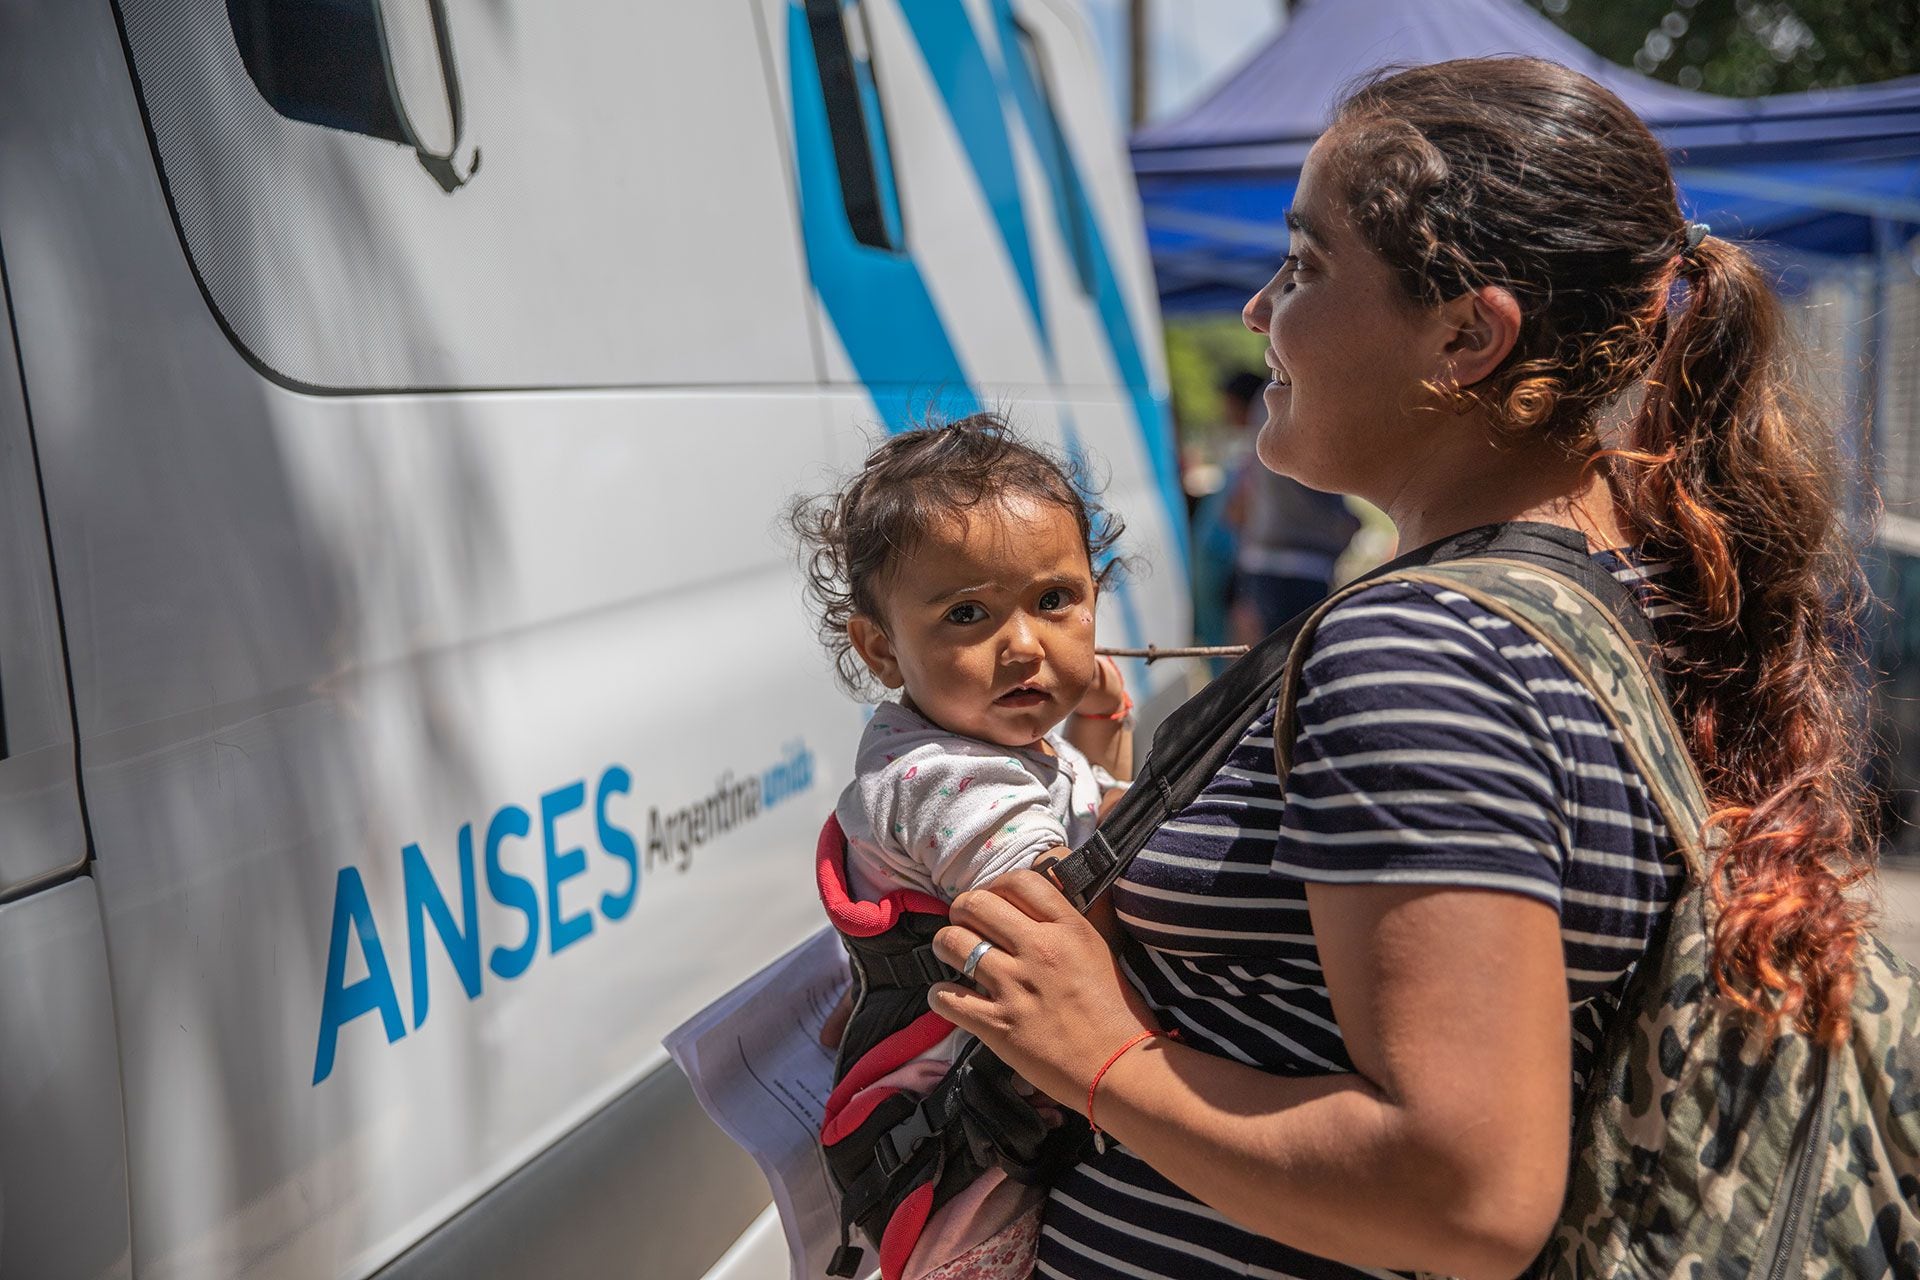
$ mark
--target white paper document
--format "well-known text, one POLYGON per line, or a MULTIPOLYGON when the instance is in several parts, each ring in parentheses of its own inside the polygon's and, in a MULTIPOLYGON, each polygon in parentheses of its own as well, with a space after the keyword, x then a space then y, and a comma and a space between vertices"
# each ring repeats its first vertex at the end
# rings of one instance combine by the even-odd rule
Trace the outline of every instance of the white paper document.
POLYGON ((667 1035, 663 1044, 690 1081, 700 1103, 712 1119, 756 1160, 771 1186, 792 1261, 791 1280, 824 1280, 826 1264, 839 1242, 839 1230, 817 1137, 833 1082, 834 1053, 820 1044, 821 1027, 852 981, 839 936, 827 928, 764 969, 667 1035))

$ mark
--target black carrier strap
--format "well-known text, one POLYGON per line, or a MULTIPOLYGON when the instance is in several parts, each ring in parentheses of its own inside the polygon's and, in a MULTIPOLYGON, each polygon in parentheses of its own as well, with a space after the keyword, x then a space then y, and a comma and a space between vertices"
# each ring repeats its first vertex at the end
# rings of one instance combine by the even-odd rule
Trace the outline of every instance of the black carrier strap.
POLYGON ((867 985, 871 988, 925 988, 939 982, 952 980, 956 973, 935 956, 931 944, 924 944, 902 954, 888 955, 871 951, 864 953, 861 958, 866 970, 867 985))
MULTIPOLYGON (((1045 867, 1071 902, 1082 911, 1119 877, 1153 832, 1193 800, 1224 763, 1247 726, 1262 713, 1278 691, 1295 641, 1318 605, 1285 623, 1169 716, 1156 731, 1146 762, 1127 792, 1102 821, 1099 831, 1080 847, 1045 867)), ((1473 529, 1403 555, 1364 576, 1359 582, 1385 577, 1400 569, 1469 558, 1495 558, 1533 562, 1576 581, 1613 610, 1649 655, 1658 648, 1650 625, 1631 592, 1594 561, 1580 532, 1553 525, 1515 522, 1473 529)))

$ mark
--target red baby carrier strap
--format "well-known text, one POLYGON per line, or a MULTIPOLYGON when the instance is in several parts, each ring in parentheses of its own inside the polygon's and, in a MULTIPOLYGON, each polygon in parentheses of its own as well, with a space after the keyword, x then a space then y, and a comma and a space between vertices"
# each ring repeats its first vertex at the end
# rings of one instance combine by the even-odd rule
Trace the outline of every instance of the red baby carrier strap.
POLYGON ((836 815, 829 815, 822 829, 816 848, 816 879, 821 900, 832 924, 843 935, 861 938, 877 937, 892 929, 909 913, 920 913, 945 919, 949 908, 942 899, 911 889, 895 889, 877 901, 858 900, 852 896, 847 882, 845 837, 836 815))
POLYGON ((886 1077, 925 1055, 953 1032, 952 1023, 927 1009, 926 994, 932 984, 959 976, 932 955, 932 937, 947 921, 947 903, 931 895, 903 888, 874 901, 856 899, 847 885, 845 837, 836 818, 828 817, 817 845, 816 870, 821 901, 847 949, 854 976, 854 1001, 836 1062, 836 1084, 826 1103, 820 1140, 840 1209, 842 1240, 827 1269, 834 1276, 858 1275, 863 1251, 850 1243, 856 1228, 878 1247, 882 1280, 898 1280, 931 1215, 989 1168, 1000 1167, 1020 1181, 1032 1181, 1065 1162, 1055 1154, 1070 1147, 1076 1155, 1085 1127, 1050 1130, 1012 1086, 1011 1072, 977 1042, 967 1043, 940 1081, 923 1096, 906 1089, 877 1087, 886 1077))

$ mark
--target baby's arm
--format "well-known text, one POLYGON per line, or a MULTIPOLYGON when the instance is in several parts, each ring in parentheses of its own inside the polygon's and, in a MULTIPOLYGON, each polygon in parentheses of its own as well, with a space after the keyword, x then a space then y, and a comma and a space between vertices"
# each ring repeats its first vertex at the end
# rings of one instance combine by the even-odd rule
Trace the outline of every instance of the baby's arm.
POLYGON ((922 748, 895 762, 884 817, 889 840, 928 873, 939 896, 949 899, 1014 870, 1030 867, 1040 855, 1067 845, 1067 835, 1062 817, 1054 811, 1047 787, 1011 752, 999 756, 922 748))
POLYGON ((1131 703, 1117 665, 1109 658, 1103 656, 1097 659, 1097 677, 1063 731, 1066 740, 1117 780, 1129 780, 1133 773, 1131 703))

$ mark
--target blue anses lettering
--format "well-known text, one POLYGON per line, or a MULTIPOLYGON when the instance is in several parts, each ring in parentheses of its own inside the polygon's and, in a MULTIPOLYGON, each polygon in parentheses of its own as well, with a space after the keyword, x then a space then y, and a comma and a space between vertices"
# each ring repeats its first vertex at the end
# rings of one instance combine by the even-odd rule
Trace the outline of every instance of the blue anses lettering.
MULTIPOLYGON (((486 865, 489 892, 497 903, 521 913, 526 918, 524 940, 514 947, 495 946, 489 958, 489 967, 499 977, 510 980, 521 975, 533 961, 539 940, 539 898, 530 881, 505 869, 501 856, 504 843, 508 837, 525 838, 531 831, 531 821, 525 809, 510 804, 497 811, 489 823, 486 840, 486 865)), ((424 981, 424 974, 415 974, 415 982, 424 981)), ((323 1015, 323 1045, 326 1031, 323 1015)))
MULTIPOLYGON (((468 1001, 483 994, 483 962, 498 982, 518 979, 537 961, 544 927, 548 955, 557 954, 596 932, 595 912, 610 925, 631 915, 646 874, 658 867, 685 874, 694 864, 694 850, 813 785, 813 756, 803 741, 790 744, 779 764, 743 778, 725 772, 708 795, 674 809, 649 808, 644 846, 621 816, 634 785, 631 772, 617 763, 600 772, 590 795, 585 780, 573 780, 538 797, 539 847, 527 847, 534 832, 535 815, 517 804, 504 804, 486 821, 477 856, 475 824, 463 824, 456 836, 457 890, 450 896, 420 843, 410 843, 400 850, 412 1029, 418 1031, 431 1013, 430 941, 436 939, 468 1001), (623 868, 622 885, 588 904, 565 887, 589 870, 589 851, 581 841, 590 815, 598 853, 623 868), (520 920, 503 937, 482 939, 480 880, 492 902, 520 920)), ((312 1084, 318 1085, 333 1073, 341 1030, 359 1018, 376 1013, 388 1043, 399 1041, 410 1029, 361 870, 351 864, 337 872, 312 1084), (357 946, 365 974, 347 982, 350 953, 357 946)))
POLYGON ((625 863, 628 869, 628 886, 620 892, 602 894, 601 913, 610 921, 620 921, 629 913, 638 893, 640 882, 640 871, 637 848, 631 834, 610 821, 607 806, 609 796, 627 794, 631 788, 631 775, 621 766, 613 765, 603 774, 596 792, 595 815, 597 835, 602 849, 611 856, 625 863))
POLYGON ((563 883, 586 870, 585 850, 577 846, 557 851, 556 824, 559 818, 583 807, 585 799, 584 784, 576 782, 542 796, 541 807, 549 924, 552 953, 557 953, 590 935, 593 930, 591 913, 583 911, 567 916, 562 914, 561 889, 563 883))

